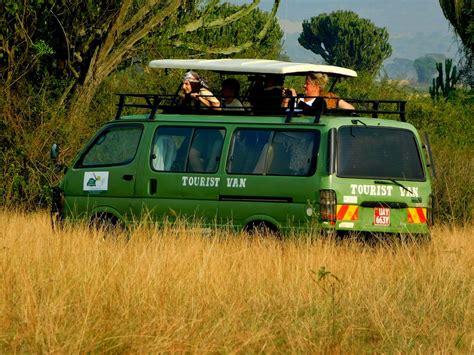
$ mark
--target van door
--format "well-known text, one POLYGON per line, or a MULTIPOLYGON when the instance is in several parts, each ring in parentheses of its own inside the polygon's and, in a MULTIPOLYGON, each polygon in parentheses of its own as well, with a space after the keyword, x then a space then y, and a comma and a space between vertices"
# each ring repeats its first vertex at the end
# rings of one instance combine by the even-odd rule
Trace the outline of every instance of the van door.
POLYGON ((143 124, 118 124, 105 127, 94 139, 77 161, 72 169, 68 170, 64 180, 64 187, 66 198, 66 205, 69 210, 77 214, 85 213, 88 217, 92 212, 112 211, 122 217, 130 212, 131 200, 135 194, 136 173, 139 159, 138 150, 143 130, 143 124))
POLYGON ((270 222, 280 228, 286 226, 300 226, 307 223, 313 212, 312 206, 315 202, 316 191, 318 191, 320 178, 316 175, 317 158, 320 144, 320 131, 313 129, 298 129, 238 128, 233 133, 229 149, 229 156, 227 162, 225 180, 221 182, 219 215, 222 220, 238 225, 244 225, 253 220, 262 220, 270 222))
POLYGON ((219 188, 221 181, 221 177, 218 173, 225 134, 225 128, 205 127, 173 126, 159 126, 151 139, 152 144, 148 151, 149 159, 144 165, 137 186, 137 195, 140 199, 145 212, 151 213, 155 220, 165 216, 172 221, 181 215, 188 217, 209 220, 215 219, 218 210, 219 188))

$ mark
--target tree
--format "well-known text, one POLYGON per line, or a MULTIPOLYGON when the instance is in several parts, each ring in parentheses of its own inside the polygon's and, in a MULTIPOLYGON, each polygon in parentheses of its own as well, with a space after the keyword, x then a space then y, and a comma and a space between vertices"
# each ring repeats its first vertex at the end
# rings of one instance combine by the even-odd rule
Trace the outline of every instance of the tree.
POLYGON ((431 83, 431 82, 437 71, 436 67, 437 63, 445 59, 446 59, 444 55, 440 54, 431 54, 415 59, 414 64, 417 74, 418 78, 418 82, 426 84, 431 83))
POLYGON ((464 58, 464 62, 460 61, 463 68, 461 70, 461 74, 472 87, 474 86, 474 6, 474 2, 471 0, 439 0, 440 5, 444 15, 452 25, 455 32, 459 37, 463 46, 464 58))
POLYGON ((474 52, 474 6, 472 0, 439 0, 444 16, 448 19, 457 35, 459 36, 463 45, 472 53, 474 52))
POLYGON ((417 73, 414 65, 414 61, 409 59, 403 58, 393 58, 390 62, 383 65, 383 69, 384 71, 390 79, 416 81, 417 79, 417 73))
POLYGON ((37 69, 35 73, 41 79, 45 71, 66 83, 62 95, 58 99, 58 104, 68 103, 70 120, 78 119, 83 111, 88 108, 95 93, 102 82, 122 64, 137 54, 142 42, 151 36, 160 36, 171 46, 194 48, 195 52, 233 54, 258 44, 266 35, 281 0, 274 0, 272 15, 262 27, 254 29, 253 35, 242 42, 225 47, 197 47, 190 39, 192 34, 199 30, 212 30, 224 28, 251 14, 256 10, 260 0, 254 0, 248 5, 242 6, 225 16, 216 17, 212 10, 219 4, 219 0, 200 1, 196 0, 127 0, 75 1, 36 0, 24 3, 12 0, 3 2, 0 6, 3 15, 0 25, 6 25, 1 31, 0 53, 4 55, 0 60, 6 63, 7 71, 0 73, 1 79, 5 78, 7 90, 21 76, 33 72, 33 68, 37 69), (34 53, 34 46, 38 43, 43 43, 54 52, 54 56, 46 60, 40 65, 40 57, 32 62, 31 57, 34 53), (19 57, 21 65, 17 67, 19 57))
POLYGON ((355 13, 351 11, 336 11, 329 14, 324 13, 303 22, 303 31, 299 37, 298 41, 305 48, 321 56, 326 63, 350 68, 375 74, 379 71, 383 61, 391 55, 392 49, 388 41, 389 36, 386 29, 376 27, 370 20, 361 18, 355 13))

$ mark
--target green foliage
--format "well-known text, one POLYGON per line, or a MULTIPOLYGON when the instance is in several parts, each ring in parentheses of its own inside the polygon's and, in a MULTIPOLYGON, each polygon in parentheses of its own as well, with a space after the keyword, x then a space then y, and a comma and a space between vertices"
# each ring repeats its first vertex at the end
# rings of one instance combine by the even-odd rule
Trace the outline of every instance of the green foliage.
POLYGON ((324 13, 303 22, 303 31, 299 38, 299 43, 305 48, 317 54, 322 56, 326 63, 351 68, 360 71, 365 71, 374 74, 378 72, 384 59, 388 58, 393 52, 388 40, 390 38, 386 29, 376 27, 370 20, 361 18, 355 13, 351 11, 336 11, 329 14, 324 13))
POLYGON ((439 0, 444 15, 449 21, 453 27, 456 33, 460 38, 463 44, 472 54, 474 51, 474 6, 472 0, 439 0))
POLYGON ((409 101, 407 119, 420 130, 429 134, 433 151, 437 175, 433 185, 435 200, 435 219, 442 223, 471 223, 474 219, 474 188, 474 177, 472 173, 474 169, 474 133, 472 129, 472 117, 474 117, 474 92, 458 89, 456 95, 449 101, 432 101, 429 97, 417 95, 409 101))
POLYGON ((452 98, 454 93, 456 89, 456 84, 458 83, 459 77, 456 66, 452 66, 452 59, 445 59, 444 71, 442 63, 437 63, 436 68, 438 72, 438 77, 435 79, 433 79, 433 83, 429 90, 432 100, 439 100, 441 94, 446 100, 452 98))
POLYGON ((474 4, 472 0, 439 0, 444 15, 452 25, 454 30, 461 40, 463 48, 462 51, 465 57, 460 61, 461 67, 460 73, 464 82, 474 88, 474 4))
POLYGON ((37 56, 51 55, 55 53, 53 49, 43 40, 40 40, 38 41, 32 45, 32 47, 36 52, 37 56))
MULTIPOLYGON (((0 54, 0 65, 6 70, 0 70, 0 77, 8 91, 14 90, 19 78, 29 80, 31 84, 41 86, 45 75, 53 76, 64 85, 57 100, 57 106, 69 105, 71 119, 77 121, 88 107, 99 85, 116 69, 131 61, 149 60, 141 53, 145 47, 140 44, 152 35, 161 39, 162 47, 177 46, 194 49, 194 54, 213 53, 237 53, 250 48, 281 32, 270 33, 268 29, 275 30, 276 20, 272 18, 281 0, 275 0, 272 16, 264 15, 257 8, 259 0, 254 0, 250 5, 231 8, 227 6, 227 11, 218 1, 192 0, 179 0, 148 2, 137 0, 107 0, 79 2, 44 0, 21 3, 9 1, 0 3, 0 54), (216 35, 220 30, 223 38, 231 33, 241 41, 232 41, 230 46, 220 48, 216 35), (242 28, 225 29, 236 24, 245 17, 248 24, 253 23, 252 31, 247 30, 241 37, 238 33, 242 28), (198 49, 192 39, 210 36, 198 49), (54 54, 50 57, 43 58, 45 54, 54 54)), ((276 52, 281 45, 275 47, 276 52)))
MULTIPOLYGON (((277 59, 282 51, 282 44, 283 32, 276 18, 270 14, 257 8, 248 16, 243 17, 238 21, 229 23, 225 26, 209 29, 201 28, 192 33, 185 33, 179 36, 178 45, 173 37, 171 41, 160 33, 154 34, 145 40, 140 48, 141 56, 135 59, 146 61, 152 58, 186 58, 202 56, 204 52, 212 51, 206 54, 206 58, 224 58, 230 55, 217 50, 215 54, 213 49, 226 48, 231 48, 237 44, 244 43, 255 35, 255 28, 263 28, 267 22, 269 29, 260 40, 259 43, 232 54, 232 58, 260 58, 277 59)), ((237 6, 225 3, 215 6, 208 10, 197 10, 188 16, 193 18, 204 16, 203 11, 210 22, 231 16, 241 9, 249 6, 237 6)), ((190 21, 190 18, 186 17, 180 20, 184 22, 190 21)))

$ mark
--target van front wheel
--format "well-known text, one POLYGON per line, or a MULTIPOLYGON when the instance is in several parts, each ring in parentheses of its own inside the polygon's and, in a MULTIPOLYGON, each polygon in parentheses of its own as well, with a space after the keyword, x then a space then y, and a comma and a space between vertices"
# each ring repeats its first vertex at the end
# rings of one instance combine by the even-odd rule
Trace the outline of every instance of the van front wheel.
POLYGON ((91 219, 89 226, 94 229, 103 231, 105 236, 109 236, 110 235, 114 236, 124 230, 124 227, 120 220, 115 216, 109 213, 103 212, 94 215, 91 219))

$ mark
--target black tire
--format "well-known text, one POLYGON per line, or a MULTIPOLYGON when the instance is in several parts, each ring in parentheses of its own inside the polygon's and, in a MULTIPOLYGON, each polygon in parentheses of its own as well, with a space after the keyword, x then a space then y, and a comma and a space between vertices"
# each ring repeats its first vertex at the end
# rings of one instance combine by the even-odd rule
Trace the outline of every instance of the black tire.
POLYGON ((267 237, 268 236, 272 237, 281 238, 281 234, 279 232, 277 227, 271 223, 264 221, 255 221, 251 222, 245 226, 244 230, 248 235, 253 236, 263 236, 267 237))
POLYGON ((109 213, 102 212, 95 215, 92 218, 89 225, 93 230, 99 231, 99 230, 104 232, 104 237, 112 237, 116 238, 117 236, 125 231, 125 228, 122 222, 115 216, 109 213))

